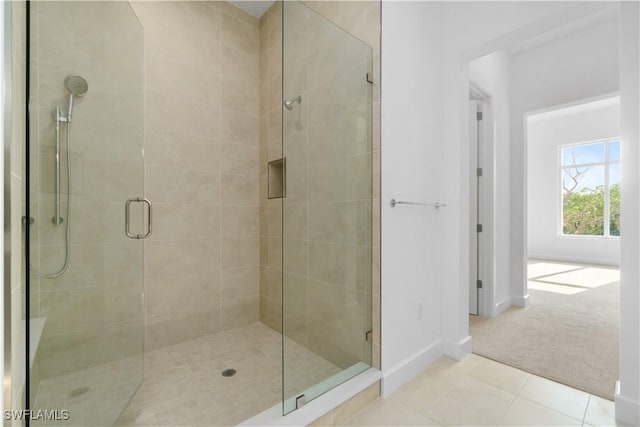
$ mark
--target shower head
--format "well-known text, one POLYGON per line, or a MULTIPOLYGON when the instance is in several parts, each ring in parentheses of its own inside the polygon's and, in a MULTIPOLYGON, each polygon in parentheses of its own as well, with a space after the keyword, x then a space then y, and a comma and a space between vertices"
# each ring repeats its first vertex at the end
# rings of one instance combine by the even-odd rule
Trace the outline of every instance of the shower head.
POLYGON ((73 107, 73 102, 74 96, 80 97, 84 95, 88 90, 88 83, 83 77, 74 75, 68 75, 64 80, 64 84, 66 88, 69 92, 69 97, 67 117, 67 121, 71 123, 71 119, 73 107))
POLYGON ((83 77, 74 75, 68 75, 64 80, 64 84, 67 89, 72 95, 77 96, 83 96, 88 90, 88 83, 83 77))
POLYGON ((295 103, 301 104, 302 100, 301 96, 296 96, 298 97, 289 100, 285 100, 283 101, 283 105, 290 111, 292 111, 295 103))

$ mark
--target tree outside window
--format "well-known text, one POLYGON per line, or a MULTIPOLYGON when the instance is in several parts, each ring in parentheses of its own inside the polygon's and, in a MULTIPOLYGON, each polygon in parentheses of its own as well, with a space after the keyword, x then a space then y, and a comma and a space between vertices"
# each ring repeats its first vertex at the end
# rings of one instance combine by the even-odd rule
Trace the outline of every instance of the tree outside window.
POLYGON ((618 139, 564 146, 560 147, 561 153, 562 219, 562 235, 599 236, 620 236, 620 143, 618 139))

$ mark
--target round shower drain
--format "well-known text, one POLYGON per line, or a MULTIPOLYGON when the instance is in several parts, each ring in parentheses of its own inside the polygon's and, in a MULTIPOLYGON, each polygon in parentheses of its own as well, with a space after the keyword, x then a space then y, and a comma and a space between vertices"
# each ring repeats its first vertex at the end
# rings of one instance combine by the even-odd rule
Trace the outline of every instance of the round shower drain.
POLYGON ((223 371, 222 371, 221 375, 225 377, 229 377, 233 376, 238 372, 234 369, 227 369, 223 371))
POLYGON ((80 387, 73 390, 69 393, 69 396, 72 397, 76 397, 82 395, 86 393, 90 390, 89 387, 85 387, 80 387))

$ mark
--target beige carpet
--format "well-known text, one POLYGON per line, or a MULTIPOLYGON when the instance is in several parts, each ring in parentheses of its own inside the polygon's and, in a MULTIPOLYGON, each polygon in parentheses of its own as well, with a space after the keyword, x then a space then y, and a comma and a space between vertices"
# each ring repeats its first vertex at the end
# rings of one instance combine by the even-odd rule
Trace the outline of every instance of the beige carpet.
POLYGON ((529 270, 529 283, 530 305, 525 308, 511 308, 496 318, 488 319, 470 315, 470 334, 473 339, 473 352, 523 370, 611 400, 614 395, 615 382, 618 378, 618 335, 619 289, 617 270, 598 267, 539 262, 531 262, 529 270))

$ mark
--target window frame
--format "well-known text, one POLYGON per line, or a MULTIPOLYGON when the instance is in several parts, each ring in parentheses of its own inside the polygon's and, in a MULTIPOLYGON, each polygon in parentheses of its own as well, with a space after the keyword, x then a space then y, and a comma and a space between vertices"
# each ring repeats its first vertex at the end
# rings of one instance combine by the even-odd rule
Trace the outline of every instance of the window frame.
POLYGON ((557 222, 558 226, 558 235, 561 237, 573 238, 602 239, 619 239, 621 236, 611 235, 611 227, 610 184, 610 166, 613 164, 621 165, 621 148, 618 160, 610 160, 610 144, 617 142, 621 145, 621 137, 610 137, 600 139, 567 144, 558 145, 558 163, 559 179, 557 180, 559 191, 559 209, 557 210, 559 217, 557 222), (565 234, 563 225, 564 221, 563 178, 563 174, 565 169, 575 168, 577 166, 591 167, 594 166, 604 166, 604 190, 603 235, 593 235, 565 234), (563 165, 563 150, 567 148, 591 145, 596 145, 599 144, 604 144, 604 162, 594 162, 568 166, 563 165))

